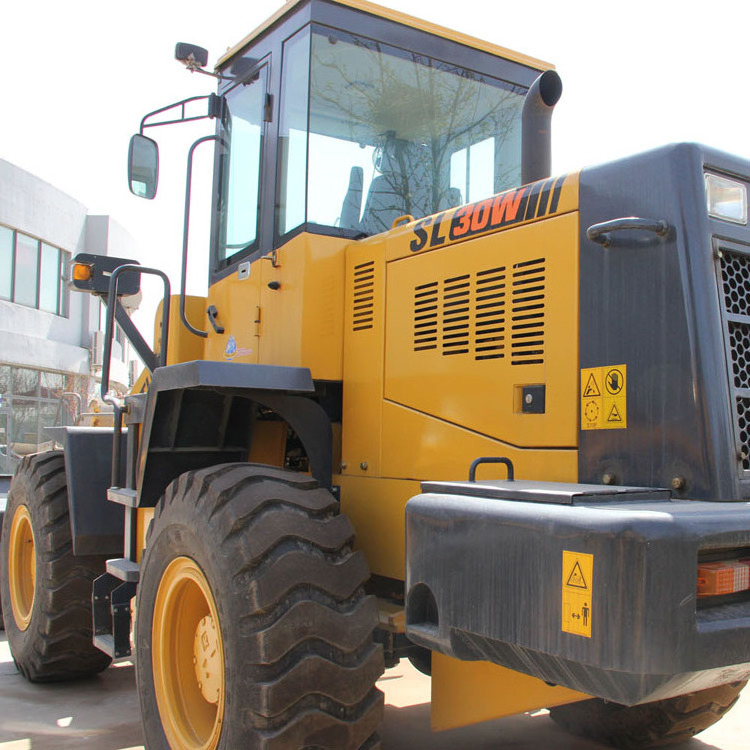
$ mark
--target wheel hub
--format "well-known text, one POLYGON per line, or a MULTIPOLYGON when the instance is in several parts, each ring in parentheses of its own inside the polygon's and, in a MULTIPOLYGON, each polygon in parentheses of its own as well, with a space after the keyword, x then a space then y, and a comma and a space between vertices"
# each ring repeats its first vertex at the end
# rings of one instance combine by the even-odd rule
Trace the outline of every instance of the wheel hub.
POLYGON ((193 659, 198 686, 204 699, 211 704, 217 704, 220 696, 222 675, 219 640, 214 619, 209 615, 202 618, 196 626, 193 649, 193 659))
POLYGON ((205 575, 196 562, 187 557, 181 556, 173 559, 163 572, 154 603, 152 631, 152 661, 155 693, 163 728, 170 746, 184 750, 217 750, 224 716, 224 654, 219 619, 211 590, 205 575))
POLYGON ((15 511, 11 525, 9 550, 8 569, 10 595, 12 612, 17 626, 21 631, 25 631, 30 624, 35 594, 36 564, 35 546, 31 520, 28 508, 24 505, 20 505, 15 511))

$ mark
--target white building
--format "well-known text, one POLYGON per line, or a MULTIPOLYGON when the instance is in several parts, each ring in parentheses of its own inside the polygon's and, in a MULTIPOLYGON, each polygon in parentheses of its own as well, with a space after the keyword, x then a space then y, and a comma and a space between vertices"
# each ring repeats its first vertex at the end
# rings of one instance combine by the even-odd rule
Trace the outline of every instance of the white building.
MULTIPOLYGON (((51 185, 0 158, 0 474, 12 472, 20 456, 49 446, 44 427, 72 423, 78 412, 87 410, 98 392, 103 336, 99 333, 104 327, 104 306, 94 296, 69 290, 70 261, 79 251, 127 258, 135 256, 134 240, 109 216, 88 215, 86 207, 51 185)), ((113 347, 111 377, 116 388, 123 389, 128 385, 129 347, 119 328, 113 347)))

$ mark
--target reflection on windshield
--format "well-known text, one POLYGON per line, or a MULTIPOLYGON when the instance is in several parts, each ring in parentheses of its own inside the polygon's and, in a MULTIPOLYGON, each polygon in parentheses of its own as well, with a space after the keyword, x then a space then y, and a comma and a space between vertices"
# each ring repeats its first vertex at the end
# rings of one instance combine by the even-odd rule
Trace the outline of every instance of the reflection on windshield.
MULTIPOLYGON (((294 159, 281 160, 282 185, 293 183, 300 193, 299 169, 307 160, 306 201, 286 188, 281 197, 280 230, 282 234, 305 221, 372 234, 390 229, 395 218, 407 214, 418 218, 469 201, 475 201, 520 183, 520 112, 524 90, 436 60, 340 32, 314 30, 310 50, 309 110, 304 112, 300 94, 282 99, 281 145, 288 153, 294 143, 294 159), (296 168, 297 179, 291 180, 292 167, 296 168)), ((299 76, 303 54, 298 65, 290 66, 291 50, 285 50, 283 81, 299 76)), ((305 30, 306 49, 310 36, 305 30)))

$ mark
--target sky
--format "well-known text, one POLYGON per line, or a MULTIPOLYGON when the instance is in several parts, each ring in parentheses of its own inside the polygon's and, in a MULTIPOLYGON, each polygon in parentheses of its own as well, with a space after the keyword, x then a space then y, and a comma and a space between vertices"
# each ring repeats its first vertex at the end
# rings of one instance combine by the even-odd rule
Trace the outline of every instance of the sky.
MULTIPOLYGON (((159 194, 154 202, 137 199, 126 188, 127 143, 145 113, 179 99, 206 94, 216 89, 211 78, 187 72, 172 56, 177 41, 193 42, 210 50, 209 65, 281 6, 281 0, 222 0, 218 2, 155 0, 151 4, 95 1, 5 0, 0 23, 0 156, 63 190, 88 207, 90 213, 110 214, 136 239, 140 262, 167 270, 176 290, 179 284, 187 148, 194 139, 213 131, 209 121, 164 129, 158 134, 161 162, 159 194)), ((697 141, 750 159, 750 92, 746 35, 750 14, 748 0, 711 3, 680 0, 570 0, 496 1, 380 0, 382 4, 553 63, 563 79, 564 92, 553 117, 553 173, 562 173, 677 141, 697 141)), ((208 261, 206 220, 211 192, 207 173, 213 158, 208 146, 197 155, 187 292, 205 294, 208 261)), ((139 317, 151 317, 158 288, 144 283, 145 300, 139 317)))

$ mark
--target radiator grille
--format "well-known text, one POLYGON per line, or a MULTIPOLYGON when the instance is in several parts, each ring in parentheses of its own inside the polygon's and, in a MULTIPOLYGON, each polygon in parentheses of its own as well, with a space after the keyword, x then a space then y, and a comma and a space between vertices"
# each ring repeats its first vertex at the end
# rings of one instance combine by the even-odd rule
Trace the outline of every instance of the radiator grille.
POLYGON ((353 277, 353 305, 351 322, 352 330, 356 332, 373 328, 374 305, 375 273, 374 261, 368 261, 354 266, 353 277))
POLYGON ((546 293, 545 258, 516 263, 510 270, 505 266, 497 266, 439 280, 428 281, 414 287, 413 308, 413 348, 415 352, 433 352, 445 356, 467 356, 479 361, 502 359, 509 355, 512 366, 544 363, 545 305, 546 293), (508 306, 511 317, 508 321, 508 306))
POLYGON ((750 472, 750 256, 721 248, 720 256, 721 286, 720 293, 723 298, 725 311, 727 352, 731 365, 731 382, 735 406, 736 426, 736 435, 738 454, 743 472, 750 472))

